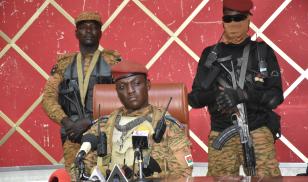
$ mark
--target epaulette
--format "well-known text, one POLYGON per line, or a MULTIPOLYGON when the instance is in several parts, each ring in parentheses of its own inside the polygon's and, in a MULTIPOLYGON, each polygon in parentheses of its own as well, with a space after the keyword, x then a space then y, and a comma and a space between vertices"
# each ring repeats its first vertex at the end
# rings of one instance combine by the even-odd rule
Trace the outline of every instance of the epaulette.
MULTIPOLYGON (((167 120, 172 123, 177 125, 179 128, 183 129, 186 127, 182 124, 184 123, 179 122, 175 117, 171 116, 172 115, 168 112, 167 111, 164 117, 166 121, 167 120)), ((166 109, 164 109, 160 107, 156 107, 154 106, 158 111, 162 112, 166 109)))
POLYGON ((57 62, 59 62, 69 57, 71 57, 77 54, 77 52, 71 52, 73 53, 69 53, 57 55, 57 62))
POLYGON ((72 60, 72 57, 77 54, 75 53, 69 53, 65 54, 59 55, 57 57, 57 63, 52 67, 51 71, 51 75, 52 75, 57 72, 60 72, 62 74, 63 71, 64 73, 65 68, 69 65, 72 60))
POLYGON ((165 115, 165 119, 166 119, 171 122, 177 125, 178 127, 182 129, 186 127, 185 126, 175 118, 173 116, 169 115, 165 115))
POLYGON ((112 65, 113 65, 121 61, 122 59, 122 58, 119 52, 115 50, 103 49, 102 52, 102 56, 106 62, 107 64, 112 65))

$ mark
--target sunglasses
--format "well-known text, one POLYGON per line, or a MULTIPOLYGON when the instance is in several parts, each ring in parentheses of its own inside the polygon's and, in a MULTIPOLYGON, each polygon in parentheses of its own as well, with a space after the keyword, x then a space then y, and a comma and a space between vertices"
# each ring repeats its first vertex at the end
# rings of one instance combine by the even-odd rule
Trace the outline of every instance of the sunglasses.
POLYGON ((222 17, 223 22, 228 23, 233 22, 231 21, 238 22, 245 20, 247 17, 247 15, 243 14, 237 14, 235 15, 226 15, 222 17))

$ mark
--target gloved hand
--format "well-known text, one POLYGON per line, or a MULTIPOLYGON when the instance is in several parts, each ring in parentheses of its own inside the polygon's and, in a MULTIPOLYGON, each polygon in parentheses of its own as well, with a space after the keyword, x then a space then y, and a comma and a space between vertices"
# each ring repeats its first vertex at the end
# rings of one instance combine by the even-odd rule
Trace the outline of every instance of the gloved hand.
POLYGON ((220 111, 229 110, 231 109, 238 104, 248 99, 247 93, 244 90, 240 89, 236 89, 224 88, 219 94, 216 99, 217 104, 218 106, 218 110, 220 111))
POLYGON ((78 144, 81 140, 82 134, 86 131, 88 130, 91 125, 91 121, 90 119, 82 118, 84 119, 79 119, 75 122, 74 122, 70 119, 66 117, 67 118, 62 119, 62 121, 61 122, 64 127, 64 128, 69 139, 70 140, 73 142, 78 142, 78 144))

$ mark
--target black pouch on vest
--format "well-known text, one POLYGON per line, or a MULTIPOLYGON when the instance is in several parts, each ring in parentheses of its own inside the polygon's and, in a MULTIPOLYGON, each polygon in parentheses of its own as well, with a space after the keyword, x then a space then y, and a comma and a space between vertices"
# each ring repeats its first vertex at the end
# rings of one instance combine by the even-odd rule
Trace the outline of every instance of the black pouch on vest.
POLYGON ((270 112, 267 112, 268 117, 267 118, 267 122, 266 126, 269 128, 273 135, 274 140, 276 140, 281 137, 281 126, 280 122, 281 118, 279 115, 272 111, 268 111, 270 112))

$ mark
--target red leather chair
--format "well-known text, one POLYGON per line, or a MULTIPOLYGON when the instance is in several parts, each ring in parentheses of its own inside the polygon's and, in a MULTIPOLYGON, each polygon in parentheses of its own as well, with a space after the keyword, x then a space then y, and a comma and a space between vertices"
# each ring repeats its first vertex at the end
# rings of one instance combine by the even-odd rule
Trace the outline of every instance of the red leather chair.
MULTIPOLYGON (((149 103, 155 106, 165 108, 168 102, 170 97, 173 97, 169 107, 168 111, 172 116, 176 118, 182 123, 188 125, 189 118, 188 107, 187 94, 187 90, 185 85, 181 83, 152 83, 151 88, 149 92, 149 103)), ((93 111, 94 119, 98 118, 99 116, 108 115, 116 109, 122 106, 122 104, 118 98, 115 88, 115 84, 98 84, 94 86, 93 99, 93 111)))

